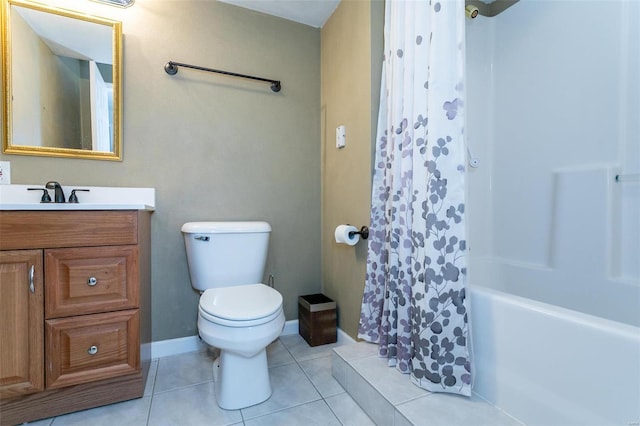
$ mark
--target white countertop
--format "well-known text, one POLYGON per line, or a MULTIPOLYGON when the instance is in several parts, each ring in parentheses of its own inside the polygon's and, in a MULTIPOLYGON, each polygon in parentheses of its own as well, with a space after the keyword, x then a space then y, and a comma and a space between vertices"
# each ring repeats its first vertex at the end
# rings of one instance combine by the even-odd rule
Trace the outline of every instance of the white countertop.
MULTIPOLYGON (((67 201, 73 189, 89 189, 89 192, 75 192, 80 203, 40 203, 43 191, 30 191, 26 188, 44 188, 44 184, 22 185, 0 185, 0 210, 35 210, 39 211, 48 210, 146 210, 153 211, 155 207, 155 188, 105 187, 97 187, 78 185, 61 185, 67 201)), ((54 201, 54 190, 48 190, 50 197, 54 201)))

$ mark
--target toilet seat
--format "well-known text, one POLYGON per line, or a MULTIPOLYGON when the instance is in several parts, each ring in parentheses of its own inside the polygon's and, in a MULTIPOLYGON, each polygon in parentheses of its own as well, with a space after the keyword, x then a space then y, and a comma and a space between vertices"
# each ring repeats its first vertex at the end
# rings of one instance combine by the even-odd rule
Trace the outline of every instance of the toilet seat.
POLYGON ((199 313, 205 319, 217 324, 234 327, 248 327, 266 323, 278 317, 282 308, 282 295, 272 288, 261 283, 208 289, 201 295, 199 303, 199 313))

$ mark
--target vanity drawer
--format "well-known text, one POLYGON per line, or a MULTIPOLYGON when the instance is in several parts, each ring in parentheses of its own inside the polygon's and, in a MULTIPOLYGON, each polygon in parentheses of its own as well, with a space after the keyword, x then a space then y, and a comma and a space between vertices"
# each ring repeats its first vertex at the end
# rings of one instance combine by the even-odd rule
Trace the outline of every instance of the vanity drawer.
POLYGON ((46 387, 50 389, 94 381, 139 372, 139 339, 138 334, 139 314, 137 310, 131 310, 50 320, 46 320, 46 387))
POLYGON ((45 250, 45 318, 49 319, 68 316, 137 308, 139 303, 139 289, 138 247, 132 245, 122 246, 88 247, 45 250))
POLYGON ((113 245, 126 245, 138 243, 138 211, 0 211, 0 250, 56 248, 67 247, 79 247, 113 245))

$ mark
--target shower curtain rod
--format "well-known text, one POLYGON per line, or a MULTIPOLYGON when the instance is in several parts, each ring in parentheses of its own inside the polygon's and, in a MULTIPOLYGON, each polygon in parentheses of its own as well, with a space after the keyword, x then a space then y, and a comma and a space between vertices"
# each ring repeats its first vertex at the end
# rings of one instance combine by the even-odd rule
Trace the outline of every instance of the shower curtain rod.
POLYGON ((471 5, 477 8, 480 15, 487 17, 493 17, 499 14, 519 1, 520 0, 496 0, 491 3, 485 3, 484 1, 476 0, 466 0, 465 5, 471 5))
POLYGON ((236 77, 255 80, 270 83, 271 90, 274 92, 279 92, 281 89, 281 82, 277 80, 274 80, 258 77, 242 74, 225 71, 203 67, 182 63, 170 61, 165 64, 164 69, 167 74, 171 75, 175 75, 178 71, 178 67, 183 67, 203 71, 211 72, 236 77))

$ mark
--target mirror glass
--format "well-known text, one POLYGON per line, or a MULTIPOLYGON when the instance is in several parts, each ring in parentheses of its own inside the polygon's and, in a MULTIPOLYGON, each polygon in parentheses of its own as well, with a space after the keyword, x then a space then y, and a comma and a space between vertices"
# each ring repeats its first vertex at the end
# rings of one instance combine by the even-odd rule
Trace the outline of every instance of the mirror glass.
POLYGON ((47 6, 23 0, 3 0, 2 34, 5 41, 2 54, 3 58, 4 132, 3 152, 7 154, 40 155, 111 160, 121 160, 121 22, 114 21, 47 6))

